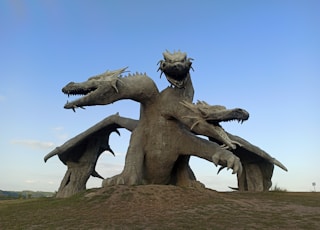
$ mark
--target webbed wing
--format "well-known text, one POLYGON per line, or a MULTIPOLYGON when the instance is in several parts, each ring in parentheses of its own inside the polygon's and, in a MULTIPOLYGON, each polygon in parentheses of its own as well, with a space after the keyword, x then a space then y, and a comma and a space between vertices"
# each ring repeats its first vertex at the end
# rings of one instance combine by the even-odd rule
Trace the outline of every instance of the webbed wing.
MULTIPOLYGON (((254 145, 242 138, 231 134, 226 132, 229 138, 233 141, 235 141, 241 144, 241 146, 237 146, 237 148, 232 150, 231 151, 240 158, 241 161, 250 162, 254 163, 252 162, 266 161, 277 166, 286 171, 288 171, 286 167, 280 162, 276 159, 271 156, 266 152, 258 147, 254 145)), ((220 144, 222 144, 218 141, 212 138, 208 138, 212 141, 216 142, 220 144)))
MULTIPOLYGON (((96 159, 97 159, 103 151, 108 151, 114 154, 112 150, 109 145, 109 138, 111 133, 114 132, 118 133, 120 135, 118 128, 124 128, 130 131, 134 130, 138 123, 138 121, 133 119, 121 117, 117 114, 115 114, 104 119, 90 128, 81 133, 74 137, 69 140, 62 145, 56 148, 45 156, 44 159, 45 162, 50 158, 58 154, 59 159, 65 164, 68 162, 77 162, 82 156, 86 147, 87 143, 91 140, 97 138, 101 139, 99 142, 100 144, 98 152, 92 154, 97 154, 96 159)), ((95 170, 92 172, 92 176, 102 178, 95 170)))

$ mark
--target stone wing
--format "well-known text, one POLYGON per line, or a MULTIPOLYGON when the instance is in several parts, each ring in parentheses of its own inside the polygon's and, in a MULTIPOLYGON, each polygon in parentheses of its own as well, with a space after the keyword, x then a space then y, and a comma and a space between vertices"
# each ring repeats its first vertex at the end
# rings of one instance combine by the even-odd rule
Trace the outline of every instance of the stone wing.
POLYGON ((116 132, 120 135, 118 128, 125 128, 131 132, 137 125, 138 121, 133 119, 120 117, 117 113, 104 119, 85 131, 74 137, 69 140, 62 145, 56 148, 45 156, 44 159, 45 162, 50 158, 58 154, 59 159, 65 164, 68 162, 77 162, 82 156, 86 149, 89 142, 95 139, 98 140, 94 143, 99 143, 98 153, 97 151, 98 156, 104 151, 108 151, 114 154, 112 150, 109 145, 109 137, 112 132, 116 132))

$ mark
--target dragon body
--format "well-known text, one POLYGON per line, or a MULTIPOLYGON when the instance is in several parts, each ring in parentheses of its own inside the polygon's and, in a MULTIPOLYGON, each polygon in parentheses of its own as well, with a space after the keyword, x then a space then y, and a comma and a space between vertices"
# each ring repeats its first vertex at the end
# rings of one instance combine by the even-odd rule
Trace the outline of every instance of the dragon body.
MULTIPOLYGON (((192 63, 185 53, 177 52, 164 52, 164 60, 159 61, 161 74, 165 74, 171 86, 160 92, 152 79, 145 74, 136 73, 124 76, 126 68, 107 72, 90 78, 86 81, 81 83, 70 82, 61 90, 67 95, 83 95, 78 99, 67 103, 64 108, 73 110, 95 105, 106 105, 124 99, 131 99, 141 104, 140 120, 134 120, 116 115, 111 116, 56 149, 46 156, 45 160, 57 154, 63 162, 69 166, 76 164, 86 155, 84 151, 74 151, 79 144, 86 145, 84 149, 91 149, 87 155, 93 155, 88 162, 81 165, 92 165, 85 175, 99 175, 95 170, 95 165, 100 154, 105 150, 112 152, 108 142, 109 135, 113 132, 117 132, 118 127, 132 131, 130 142, 127 152, 124 169, 120 174, 104 180, 103 185, 125 184, 129 185, 140 184, 172 184, 184 186, 201 186, 189 165, 190 156, 200 157, 222 167, 231 168, 234 174, 238 174, 240 190, 248 190, 247 177, 243 175, 246 170, 240 160, 243 156, 247 157, 252 155, 272 166, 271 177, 274 163, 285 169, 283 165, 266 153, 242 139, 227 133, 221 126, 220 122, 236 120, 242 123, 249 118, 248 112, 240 108, 228 109, 222 106, 212 106, 204 102, 192 103, 194 91, 190 74, 192 63), (198 136, 207 136, 208 140, 198 136), (238 153, 240 148, 243 153, 238 153), (94 144, 89 144, 94 140, 94 144)), ((60 184, 61 197, 75 193, 73 188, 69 188, 71 175, 60 184)), ((264 183, 262 190, 268 189, 268 183, 264 183)), ((81 182, 81 189, 85 186, 85 182, 81 182)), ((267 177, 271 179, 269 169, 267 177)), ((77 176, 80 172, 74 172, 77 176)))

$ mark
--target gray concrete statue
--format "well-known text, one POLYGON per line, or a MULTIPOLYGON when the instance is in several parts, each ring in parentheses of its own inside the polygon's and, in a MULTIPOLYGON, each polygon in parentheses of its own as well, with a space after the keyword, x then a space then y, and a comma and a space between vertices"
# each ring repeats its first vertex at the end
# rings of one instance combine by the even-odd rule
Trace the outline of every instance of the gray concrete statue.
POLYGON ((210 105, 203 101, 192 103, 194 92, 190 74, 192 67, 192 59, 187 57, 187 53, 177 52, 171 53, 167 51, 162 54, 164 59, 159 62, 160 75, 164 74, 171 85, 160 92, 152 79, 145 74, 136 73, 132 75, 122 76, 126 72, 126 68, 107 72, 90 78, 86 81, 81 83, 70 82, 61 90, 67 95, 83 95, 79 99, 67 103, 64 108, 73 110, 87 106, 106 105, 124 99, 130 99, 140 103, 140 119, 138 120, 122 117, 117 114, 108 117, 87 130, 71 139, 45 156, 45 161, 56 154, 68 168, 57 193, 57 197, 67 197, 86 189, 86 183, 90 176, 103 177, 96 172, 95 168, 98 158, 103 151, 107 150, 113 153, 109 145, 109 137, 112 132, 118 133, 118 129, 124 128, 132 132, 123 170, 119 175, 103 180, 103 186, 122 184, 129 185, 152 184, 171 184, 181 186, 203 186, 196 178, 189 164, 190 156, 196 156, 221 166, 218 172, 224 168, 232 169, 232 174, 237 174, 238 182, 238 190, 243 191, 267 191, 271 186, 271 179, 275 165, 287 171, 286 167, 259 148, 239 137, 227 133, 221 126, 221 122, 236 120, 242 123, 249 118, 248 112, 240 108, 230 109, 217 105, 210 105), (209 138, 204 140, 203 136, 209 138))

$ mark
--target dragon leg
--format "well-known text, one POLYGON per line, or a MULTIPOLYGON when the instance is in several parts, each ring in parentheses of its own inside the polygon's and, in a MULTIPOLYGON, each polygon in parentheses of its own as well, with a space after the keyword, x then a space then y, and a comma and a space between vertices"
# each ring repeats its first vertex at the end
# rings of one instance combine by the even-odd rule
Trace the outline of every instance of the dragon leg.
POLYGON ((138 126, 132 133, 128 150, 126 155, 125 164, 123 171, 121 173, 110 178, 105 179, 102 184, 103 187, 111 185, 117 185, 121 184, 128 185, 135 185, 142 184, 143 182, 143 169, 144 155, 143 146, 141 143, 141 139, 139 134, 141 133, 141 130, 138 126))
POLYGON ((231 152, 227 150, 220 147, 217 143, 206 140, 196 136, 189 132, 185 130, 186 131, 181 131, 181 135, 178 136, 177 143, 183 143, 178 146, 178 150, 181 155, 191 155, 199 157, 207 160, 214 163, 216 165, 220 165, 229 168, 233 169, 233 174, 238 173, 236 174, 241 175, 242 171, 242 165, 239 158, 231 152))

